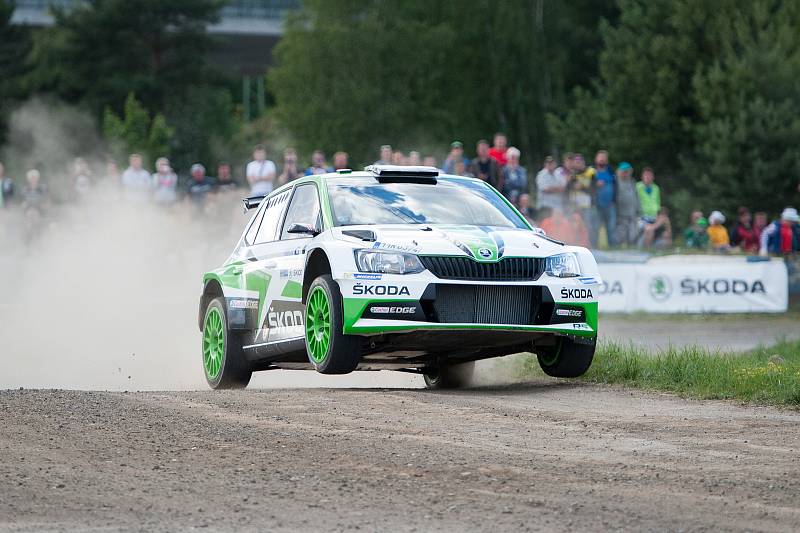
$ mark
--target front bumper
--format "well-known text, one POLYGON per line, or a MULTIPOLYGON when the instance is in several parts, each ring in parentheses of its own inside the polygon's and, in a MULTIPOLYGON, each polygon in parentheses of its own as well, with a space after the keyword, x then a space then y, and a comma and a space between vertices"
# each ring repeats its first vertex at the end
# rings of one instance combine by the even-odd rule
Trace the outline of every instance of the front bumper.
POLYGON ((406 276, 384 275, 372 280, 346 278, 338 280, 343 296, 344 334, 374 335, 392 332, 429 331, 458 331, 477 330, 560 334, 581 337, 594 337, 597 333, 597 302, 594 297, 599 280, 589 278, 565 280, 560 279, 548 280, 553 282, 490 283, 433 279, 410 279, 406 276))

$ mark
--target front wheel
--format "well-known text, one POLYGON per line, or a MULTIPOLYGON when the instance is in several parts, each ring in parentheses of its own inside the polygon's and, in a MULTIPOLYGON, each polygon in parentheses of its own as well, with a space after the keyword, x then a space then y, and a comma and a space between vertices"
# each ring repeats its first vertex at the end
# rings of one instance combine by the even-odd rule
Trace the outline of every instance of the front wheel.
POLYGON ((589 344, 580 343, 562 336, 553 347, 541 347, 536 351, 539 364, 542 370, 548 375, 553 377, 572 378, 581 376, 587 372, 592 362, 596 345, 594 341, 589 344))
POLYGON ((311 284, 306 301, 305 324, 305 343, 309 360, 317 371, 324 374, 344 374, 352 372, 359 365, 361 354, 361 337, 343 334, 343 308, 341 294, 338 285, 328 274, 317 277, 311 284))
POLYGON ((232 334, 228 327, 225 309, 225 298, 216 298, 211 301, 206 309, 203 325, 203 334, 202 347, 204 374, 209 385, 212 389, 241 389, 247 387, 252 375, 252 371, 245 359, 242 350, 241 343, 237 335, 232 334))
POLYGON ((462 388, 468 386, 472 380, 475 365, 475 361, 457 364, 441 364, 437 367, 424 370, 423 375, 427 389, 449 389, 462 388))

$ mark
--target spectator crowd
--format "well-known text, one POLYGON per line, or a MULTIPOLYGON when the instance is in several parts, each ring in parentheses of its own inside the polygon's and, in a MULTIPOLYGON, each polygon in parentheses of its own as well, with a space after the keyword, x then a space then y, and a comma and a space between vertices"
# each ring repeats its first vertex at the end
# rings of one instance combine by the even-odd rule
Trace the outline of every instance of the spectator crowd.
MULTIPOLYGON (((545 157, 534 178, 520 163, 522 154, 518 148, 510 145, 505 134, 496 133, 491 144, 483 139, 476 143, 474 153, 467 157, 462 141, 453 141, 441 166, 443 173, 476 178, 485 181, 502 193, 533 225, 541 228, 551 237, 572 244, 595 248, 671 249, 677 247, 723 253, 738 251, 750 254, 788 255, 800 251, 800 218, 795 207, 786 207, 777 220, 770 221, 766 213, 761 210, 752 215, 748 207, 740 207, 732 224, 726 225, 727 217, 716 209, 706 217, 701 210, 693 210, 683 235, 675 236, 668 208, 662 204, 662 193, 653 168, 645 167, 638 170, 626 160, 613 165, 607 150, 598 150, 590 164, 581 153, 565 153, 559 160, 552 156, 545 157)), ((152 172, 145 168, 143 156, 134 153, 129 156, 127 166, 121 173, 115 161, 108 160, 105 170, 106 179, 119 184, 125 197, 166 207, 182 203, 190 205, 199 213, 206 212, 211 199, 218 195, 236 191, 243 195, 269 194, 274 188, 303 176, 322 174, 350 167, 347 152, 335 152, 331 164, 322 150, 316 150, 311 154, 309 167, 301 168, 297 152, 291 148, 284 149, 281 166, 270 160, 263 144, 254 148, 251 160, 243 167, 243 184, 236 180, 231 164, 218 162, 215 177, 211 177, 202 163, 192 164, 185 179, 180 179, 166 157, 157 158, 152 172)), ((28 220, 28 227, 35 227, 51 199, 38 169, 29 169, 19 184, 6 175, 4 166, 0 162, 0 209, 20 205, 28 220)), ((415 151, 404 153, 384 144, 379 150, 376 164, 438 166, 435 157, 415 151)), ((95 181, 91 168, 82 158, 76 158, 71 169, 72 198, 77 202, 93 188, 95 181)))

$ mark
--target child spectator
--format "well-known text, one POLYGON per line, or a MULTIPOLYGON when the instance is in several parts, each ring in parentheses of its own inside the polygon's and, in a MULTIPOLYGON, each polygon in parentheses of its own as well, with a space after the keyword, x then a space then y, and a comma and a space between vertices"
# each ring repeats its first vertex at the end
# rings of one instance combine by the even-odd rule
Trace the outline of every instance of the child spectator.
POLYGON ((707 228, 708 224, 707 220, 699 209, 692 212, 690 219, 690 225, 684 232, 684 240, 687 247, 694 249, 706 249, 708 245, 708 237, 707 228))
POLYGON ((761 235, 765 228, 768 226, 769 222, 768 217, 766 212, 760 211, 755 213, 754 218, 753 226, 754 230, 758 236, 760 242, 761 235))
POLYGON ((729 235, 730 245, 738 248, 745 253, 758 254, 760 243, 760 234, 752 223, 752 215, 747 207, 741 206, 737 211, 737 221, 730 230, 729 235))
POLYGON ((641 212, 638 193, 633 176, 633 167, 627 162, 621 162, 617 168, 616 184, 617 190, 616 225, 613 243, 617 245, 626 246, 636 244, 639 235, 641 212))
POLYGON ((660 189, 658 185, 654 183, 655 178, 653 170, 649 167, 645 167, 642 172, 641 179, 637 186, 643 216, 651 221, 655 219, 661 207, 661 198, 660 189))
POLYGON ((528 182, 526 169, 520 165, 520 150, 514 147, 510 147, 507 152, 507 165, 502 169, 503 175, 503 194, 511 203, 516 203, 520 195, 528 192, 528 182))
POLYGON ((730 250, 730 245, 728 232, 724 226, 725 216, 719 211, 713 211, 708 218, 709 226, 707 231, 712 250, 717 251, 726 252, 730 250))
POLYGON ((73 180, 74 192, 77 198, 83 197, 88 193, 91 188, 91 171, 86 161, 80 157, 76 157, 73 163, 73 180))
POLYGON ((780 220, 775 221, 765 228, 761 235, 760 254, 765 255, 769 253, 777 255, 789 255, 800 251, 800 216, 795 208, 788 207, 783 210, 780 220))

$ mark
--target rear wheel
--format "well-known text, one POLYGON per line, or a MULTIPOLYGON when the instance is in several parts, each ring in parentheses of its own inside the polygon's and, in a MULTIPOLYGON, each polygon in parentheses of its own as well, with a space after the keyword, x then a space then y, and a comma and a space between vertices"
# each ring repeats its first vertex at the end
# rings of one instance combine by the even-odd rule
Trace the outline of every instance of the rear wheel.
POLYGON ((427 389, 449 389, 462 388, 468 386, 472 380, 475 363, 471 362, 456 364, 442 364, 434 368, 426 369, 423 375, 427 389))
POLYGON ((354 371, 360 362, 361 352, 361 337, 343 334, 343 310, 341 293, 339 287, 328 274, 317 277, 311 284, 306 301, 305 324, 305 337, 307 353, 310 362, 318 372, 325 374, 345 374, 354 371))
POLYGON ((251 378, 252 372, 243 355, 239 337, 235 335, 228 329, 224 298, 219 297, 211 301, 206 309, 203 327, 202 349, 204 373, 210 387, 214 389, 241 389, 247 386, 251 378))
POLYGON ((536 353, 539 364, 543 371, 550 376, 567 378, 578 377, 584 374, 591 365, 595 351, 596 343, 586 344, 580 343, 562 336, 553 347, 541 347, 536 353))

